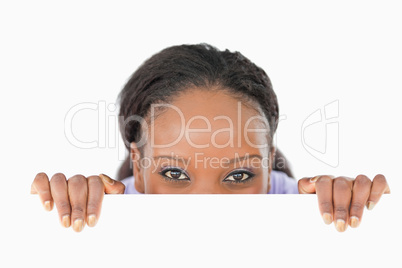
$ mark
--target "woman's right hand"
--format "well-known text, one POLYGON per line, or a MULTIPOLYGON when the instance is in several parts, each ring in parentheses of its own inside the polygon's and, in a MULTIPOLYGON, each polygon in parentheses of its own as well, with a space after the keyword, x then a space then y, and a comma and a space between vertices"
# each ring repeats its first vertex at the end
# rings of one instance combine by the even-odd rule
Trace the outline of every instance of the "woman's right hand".
POLYGON ((60 173, 54 174, 49 182, 48 176, 44 173, 38 173, 35 178, 31 186, 31 194, 38 194, 43 205, 46 210, 51 211, 54 203, 58 211, 59 219, 62 225, 67 228, 72 225, 73 230, 77 232, 82 231, 86 223, 91 227, 95 226, 99 218, 104 194, 124 194, 125 189, 125 185, 118 181, 112 179, 106 175, 102 174, 98 176, 92 176, 86 177, 82 175, 75 175, 67 180, 64 174, 60 173))

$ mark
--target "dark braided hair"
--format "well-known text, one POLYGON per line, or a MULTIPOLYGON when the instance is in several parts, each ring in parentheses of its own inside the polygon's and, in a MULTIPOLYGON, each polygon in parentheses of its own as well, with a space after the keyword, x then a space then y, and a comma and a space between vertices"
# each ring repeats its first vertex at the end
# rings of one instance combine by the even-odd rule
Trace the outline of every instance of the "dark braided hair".
MULTIPOLYGON (((216 86, 221 90, 226 90, 244 102, 249 101, 259 104, 261 110, 264 114, 269 124, 270 129, 269 136, 269 145, 272 146, 272 139, 277 128, 279 112, 277 98, 273 90, 271 82, 264 70, 257 66, 239 52, 221 51, 211 45, 203 43, 194 45, 181 45, 169 47, 164 49, 147 60, 135 71, 119 94, 120 107, 119 116, 120 129, 125 145, 129 150, 131 142, 138 142, 142 135, 141 122, 137 120, 127 120, 134 116, 146 120, 150 111, 151 104, 162 103, 169 103, 174 97, 188 88, 195 87, 210 89, 216 86)), ((127 174, 120 170, 118 178, 123 179, 120 174, 127 174)))

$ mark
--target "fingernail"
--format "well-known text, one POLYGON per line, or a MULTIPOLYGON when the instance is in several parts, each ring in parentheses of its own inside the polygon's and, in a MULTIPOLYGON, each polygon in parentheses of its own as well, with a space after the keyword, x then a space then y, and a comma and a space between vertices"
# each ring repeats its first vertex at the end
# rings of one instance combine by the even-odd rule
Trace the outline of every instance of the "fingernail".
POLYGON ((374 208, 375 204, 374 202, 370 201, 367 203, 367 208, 368 210, 372 210, 374 208))
POLYGON ((45 210, 50 211, 51 211, 52 207, 51 209, 51 202, 50 201, 46 201, 45 200, 44 205, 45 210))
POLYGON ((351 216, 351 227, 353 228, 357 228, 359 225, 359 218, 355 216, 351 216))
POLYGON ((88 216, 88 225, 89 227, 93 227, 95 226, 97 221, 96 219, 96 215, 92 214, 88 216))
POLYGON ((64 215, 62 218, 62 225, 66 228, 70 227, 71 222, 70 215, 64 215))
POLYGON ((82 219, 76 219, 74 222, 73 227, 74 231, 79 232, 81 232, 84 226, 84 223, 82 219))
POLYGON ((332 223, 333 219, 332 220, 332 215, 329 213, 323 213, 323 219, 325 223, 326 224, 328 225, 332 223))
POLYGON ((339 218, 336 222, 336 227, 337 231, 342 232, 346 231, 345 230, 345 221, 340 219, 339 218))
POLYGON ((108 176, 104 174, 101 174, 99 175, 102 180, 111 185, 115 184, 114 183, 114 180, 109 177, 108 176))
POLYGON ((320 176, 316 176, 312 178, 310 180, 311 184, 312 183, 316 182, 320 176))

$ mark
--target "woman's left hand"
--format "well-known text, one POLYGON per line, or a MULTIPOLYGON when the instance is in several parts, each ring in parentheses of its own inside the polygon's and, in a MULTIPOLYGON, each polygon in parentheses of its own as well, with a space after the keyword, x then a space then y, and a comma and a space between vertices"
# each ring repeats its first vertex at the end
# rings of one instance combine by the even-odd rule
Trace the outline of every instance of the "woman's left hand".
POLYGON ((325 223, 330 224, 334 221, 336 229, 340 232, 344 232, 349 224, 353 228, 358 227, 362 219, 363 212, 365 205, 370 211, 377 204, 383 194, 391 193, 388 184, 384 176, 379 174, 374 177, 373 182, 366 175, 359 175, 354 179, 346 177, 336 177, 328 175, 317 176, 312 178, 303 178, 298 181, 298 189, 300 194, 317 194, 319 209, 325 223))

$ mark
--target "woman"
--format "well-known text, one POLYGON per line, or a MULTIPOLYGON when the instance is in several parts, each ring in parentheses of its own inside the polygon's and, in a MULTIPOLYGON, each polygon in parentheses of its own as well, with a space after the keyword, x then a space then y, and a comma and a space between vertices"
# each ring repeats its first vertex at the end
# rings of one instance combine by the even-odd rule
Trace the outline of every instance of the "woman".
POLYGON ((132 175, 120 182, 103 175, 86 177, 81 175, 74 176, 68 180, 60 173, 54 175, 50 181, 46 174, 40 173, 36 176, 32 185, 32 193, 38 193, 45 208, 50 211, 55 203, 63 226, 68 227, 72 224, 74 231, 81 231, 85 225, 94 226, 99 218, 103 194, 156 193, 221 193, 252 194, 281 193, 317 193, 320 212, 326 224, 334 222, 337 230, 343 232, 348 226, 357 227, 361 221, 364 207, 372 209, 383 193, 389 193, 389 188, 383 175, 378 175, 372 180, 361 174, 355 179, 325 175, 302 179, 297 182, 283 172, 273 170, 275 148, 272 143, 278 122, 278 103, 269 78, 264 71, 238 52, 220 51, 207 44, 171 46, 151 57, 132 75, 120 94, 120 111, 119 116, 120 130, 131 157, 132 175))

